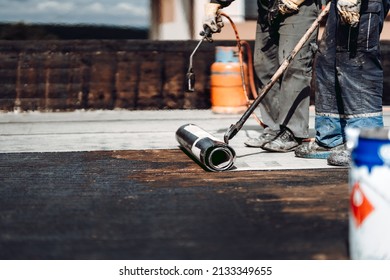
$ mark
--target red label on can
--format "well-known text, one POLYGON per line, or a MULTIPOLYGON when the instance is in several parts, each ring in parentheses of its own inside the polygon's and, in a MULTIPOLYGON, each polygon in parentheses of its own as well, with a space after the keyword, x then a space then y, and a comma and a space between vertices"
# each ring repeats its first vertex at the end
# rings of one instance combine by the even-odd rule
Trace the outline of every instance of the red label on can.
POLYGON ((373 212, 374 208, 363 192, 360 187, 359 182, 356 182, 353 187, 351 194, 350 200, 351 208, 356 224, 357 227, 361 226, 361 225, 368 216, 373 212))

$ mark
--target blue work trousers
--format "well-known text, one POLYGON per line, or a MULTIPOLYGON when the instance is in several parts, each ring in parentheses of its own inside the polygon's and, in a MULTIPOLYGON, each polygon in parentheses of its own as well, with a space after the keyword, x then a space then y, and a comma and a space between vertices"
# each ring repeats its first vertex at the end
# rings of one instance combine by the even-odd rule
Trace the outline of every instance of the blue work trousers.
POLYGON ((345 127, 352 127, 362 128, 367 127, 383 127, 382 105, 383 83, 383 72, 380 55, 380 45, 379 41, 386 9, 382 0, 362 0, 361 13, 359 25, 355 28, 341 24, 336 6, 337 0, 332 0, 331 8, 315 60, 314 74, 315 78, 315 103, 316 113, 315 118, 316 140, 321 144, 328 147, 334 147, 345 143, 345 127))

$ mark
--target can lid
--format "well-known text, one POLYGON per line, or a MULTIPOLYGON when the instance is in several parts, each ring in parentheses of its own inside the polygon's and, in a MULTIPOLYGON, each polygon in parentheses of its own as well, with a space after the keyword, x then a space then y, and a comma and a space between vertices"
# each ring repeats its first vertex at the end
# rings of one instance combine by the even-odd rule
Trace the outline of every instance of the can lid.
POLYGON ((382 165, 390 166, 390 140, 389 129, 381 127, 382 128, 350 128, 346 130, 347 138, 347 147, 351 152, 351 157, 354 165, 358 167, 363 166, 367 167, 369 172, 371 172, 375 166, 384 166, 382 165))
POLYGON ((385 142, 389 142, 390 140, 390 132, 388 128, 381 127, 373 128, 352 128, 350 127, 346 129, 346 136, 347 140, 346 145, 347 149, 352 150, 356 148, 359 144, 359 142, 364 141, 372 141, 385 142))

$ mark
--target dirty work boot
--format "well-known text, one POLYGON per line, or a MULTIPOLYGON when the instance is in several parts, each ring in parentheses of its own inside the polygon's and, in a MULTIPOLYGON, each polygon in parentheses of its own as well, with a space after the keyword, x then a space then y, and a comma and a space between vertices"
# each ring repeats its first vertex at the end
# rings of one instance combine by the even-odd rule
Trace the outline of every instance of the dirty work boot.
POLYGON ((345 149, 343 150, 337 151, 333 151, 329 156, 327 159, 327 161, 328 165, 337 166, 349 166, 349 165, 351 161, 351 155, 349 151, 345 149))
POLYGON ((261 148, 267 151, 276 152, 288 152, 292 151, 297 147, 298 147, 301 141, 300 139, 295 138, 293 134, 289 129, 285 128, 275 137, 275 138, 268 142, 264 144, 261 148))
POLYGON ((259 148, 263 146, 266 143, 274 139, 277 134, 278 133, 274 131, 267 127, 263 130, 263 131, 261 135, 257 138, 249 138, 243 143, 247 146, 250 147, 254 147, 259 148))
POLYGON ((316 141, 309 141, 311 142, 306 142, 301 145, 295 149, 295 156, 298 157, 302 158, 323 159, 327 159, 330 155, 332 151, 338 151, 343 150, 345 149, 344 144, 331 148, 319 145, 316 141))

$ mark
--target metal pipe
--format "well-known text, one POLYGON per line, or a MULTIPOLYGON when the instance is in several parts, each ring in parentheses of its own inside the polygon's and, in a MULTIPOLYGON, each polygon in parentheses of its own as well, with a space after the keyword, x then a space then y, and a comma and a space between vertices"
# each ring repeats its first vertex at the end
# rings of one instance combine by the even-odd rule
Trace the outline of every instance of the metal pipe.
POLYGON ((231 169, 233 167, 236 156, 235 151, 228 145, 222 141, 219 140, 201 128, 193 124, 185 124, 176 131, 176 139, 181 146, 184 149, 198 160, 201 165, 210 171, 223 171, 231 169))

